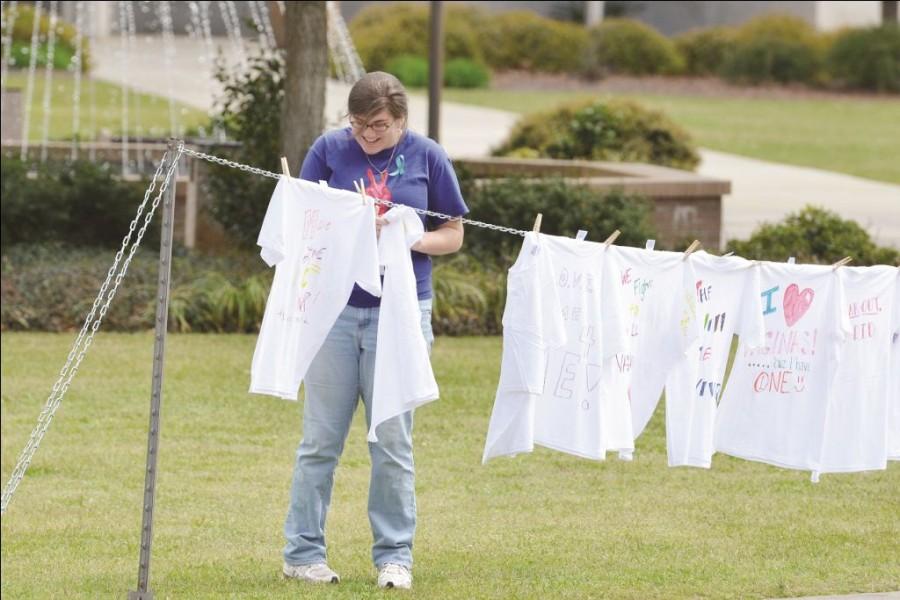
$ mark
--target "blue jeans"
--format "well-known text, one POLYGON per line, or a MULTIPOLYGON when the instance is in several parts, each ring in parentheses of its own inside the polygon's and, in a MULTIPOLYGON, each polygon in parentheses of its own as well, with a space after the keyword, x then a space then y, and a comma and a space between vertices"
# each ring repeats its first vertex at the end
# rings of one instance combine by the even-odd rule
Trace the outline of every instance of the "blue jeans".
MULTIPOLYGON (((359 308, 348 305, 340 315, 310 367, 304 380, 305 396, 302 440, 297 451, 288 512, 284 527, 287 542, 284 551, 285 562, 292 565, 303 565, 326 561, 324 532, 327 512, 330 504, 334 475, 360 395, 365 407, 367 430, 371 420, 372 396, 379 308, 359 308)), ((368 444, 372 464, 369 493, 368 512, 373 535, 372 559, 377 567, 389 562, 412 567, 412 548, 416 522, 416 510, 412 440, 413 415, 411 411, 384 422, 378 429, 378 442, 368 444)), ((420 301, 422 329, 430 351, 434 339, 431 326, 431 299, 420 301)), ((402 365, 396 365, 398 376, 402 376, 402 365)))

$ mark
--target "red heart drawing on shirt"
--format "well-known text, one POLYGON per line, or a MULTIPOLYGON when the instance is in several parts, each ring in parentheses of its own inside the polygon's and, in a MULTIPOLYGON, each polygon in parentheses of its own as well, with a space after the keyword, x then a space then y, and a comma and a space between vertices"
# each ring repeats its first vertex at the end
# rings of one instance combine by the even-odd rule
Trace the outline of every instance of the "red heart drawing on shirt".
POLYGON ((786 289, 783 298, 783 305, 785 321, 788 327, 792 327, 807 311, 811 305, 815 294, 811 288, 806 288, 801 292, 797 284, 791 284, 786 289))

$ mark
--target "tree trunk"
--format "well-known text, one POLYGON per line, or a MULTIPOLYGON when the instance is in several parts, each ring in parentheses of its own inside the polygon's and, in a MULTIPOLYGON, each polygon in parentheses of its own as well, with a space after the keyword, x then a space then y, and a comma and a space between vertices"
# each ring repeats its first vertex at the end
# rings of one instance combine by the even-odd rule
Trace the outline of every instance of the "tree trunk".
POLYGON ((282 109, 281 147, 283 156, 287 158, 292 176, 298 176, 301 164, 310 146, 323 131, 328 58, 326 1, 289 1, 285 3, 286 65, 285 94, 282 109))

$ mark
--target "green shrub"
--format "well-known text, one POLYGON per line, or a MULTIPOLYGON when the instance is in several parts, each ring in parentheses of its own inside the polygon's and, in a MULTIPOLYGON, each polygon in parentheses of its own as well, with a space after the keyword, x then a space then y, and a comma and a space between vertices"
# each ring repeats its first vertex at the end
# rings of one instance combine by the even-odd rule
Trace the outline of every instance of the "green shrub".
POLYGON ((737 30, 733 51, 729 53, 722 67, 722 72, 727 79, 741 83, 762 83, 767 82, 790 83, 816 83, 822 80, 823 40, 804 20, 792 16, 768 15, 750 21, 737 30))
MULTIPOLYGON (((250 58, 247 71, 243 72, 228 69, 221 64, 216 73, 216 79, 222 84, 224 91, 215 120, 231 139, 242 143, 239 147, 213 147, 209 153, 247 164, 280 171, 281 105, 283 94, 284 62, 280 55, 265 56, 259 55, 250 58)), ((267 206, 266 200, 270 197, 276 184, 275 180, 216 164, 209 164, 203 192, 211 199, 209 211, 239 245, 249 248, 254 247, 267 206)))
POLYGON ((451 88, 486 88, 490 81, 490 73, 484 65, 468 59, 460 58, 448 61, 444 67, 444 86, 451 88))
MULTIPOLYGON (((463 194, 473 214, 481 221, 500 224, 529 231, 538 212, 543 214, 541 232, 572 237, 580 228, 589 231, 589 239, 604 240, 615 228, 623 232, 616 243, 624 245, 643 245, 647 239, 655 237, 651 221, 652 205, 647 199, 619 191, 604 193, 557 178, 530 181, 515 179, 474 180, 461 169, 460 178, 463 194)), ((509 268, 521 245, 522 238, 483 228, 467 227, 463 251, 483 264, 509 268)))
POLYGON ((644 162, 692 170, 699 162, 699 157, 686 131, 674 124, 661 112, 647 109, 632 101, 622 100, 611 100, 607 102, 593 101, 567 104, 550 111, 527 115, 518 121, 506 141, 492 153, 497 156, 521 155, 522 151, 546 158, 644 162))
POLYGON ((390 60, 385 69, 385 71, 394 75, 408 88, 421 88, 428 86, 429 72, 429 67, 428 60, 424 57, 409 55, 401 55, 390 60))
POLYGON ((774 224, 766 223, 757 228, 747 240, 728 242, 728 249, 745 258, 759 260, 785 261, 789 256, 794 256, 799 263, 831 264, 847 256, 853 257, 853 265, 863 266, 877 264, 900 265, 900 251, 894 248, 877 246, 863 227, 853 220, 846 220, 834 213, 818 207, 808 206, 800 211, 788 215, 782 222, 774 224))
MULTIPOLYGON (((11 67, 16 68, 27 68, 29 64, 30 43, 15 41, 11 47, 11 67)), ((56 70, 64 70, 69 68, 74 54, 74 49, 66 46, 61 46, 57 45, 54 49, 53 62, 53 68, 56 70)), ((42 42, 37 48, 37 58, 35 63, 37 68, 45 68, 48 56, 48 45, 42 42)))
MULTIPOLYGON (((13 68, 27 68, 29 64, 29 54, 35 11, 33 6, 19 3, 17 8, 15 21, 13 27, 11 53, 9 65, 13 68)), ((57 24, 54 57, 54 69, 68 69, 71 65, 70 60, 75 54, 76 29, 73 25, 58 18, 57 24)), ((50 26, 50 20, 46 10, 41 11, 39 26, 40 43, 38 53, 38 65, 42 66, 46 64, 46 41, 50 26)), ((83 72, 89 72, 91 64, 90 49, 86 36, 81 38, 82 49, 81 66, 83 72)), ((8 23, 12 13, 11 8, 3 8, 3 22, 8 23)))
MULTIPOLYGON (((47 245, 18 245, 5 250, 2 259, 2 307, 0 311, 0 328, 7 330, 69 331, 80 328, 113 261, 114 251, 51 244, 47 245)), ((274 270, 267 269, 257 255, 247 253, 215 257, 196 254, 174 256, 172 266, 169 317, 170 326, 174 331, 251 332, 259 330, 274 270)), ((136 253, 103 321, 102 330, 130 331, 153 328, 154 324, 158 273, 158 247, 142 247, 136 253)))
POLYGON ((652 28, 640 22, 628 19, 608 19, 590 30, 587 50, 583 65, 584 73, 590 77, 600 77, 611 74, 650 75, 659 74, 663 75, 676 74, 683 70, 683 63, 673 43, 667 38, 652 28))
POLYGON ((496 335, 502 331, 501 323, 506 291, 506 266, 484 264, 467 254, 457 254, 452 257, 435 260, 433 277, 434 293, 432 320, 434 330, 437 335, 496 335))
POLYGON ((882 92, 900 92, 900 27, 888 25, 877 27, 858 29, 851 29, 840 33, 828 51, 826 62, 829 74, 840 85, 851 88, 872 90, 882 92))
MULTIPOLYGON (((84 161, 63 164, 49 163, 36 166, 30 175, 28 165, 16 159, 3 159, 0 168, 0 179, 2 187, 2 204, 0 208, 0 225, 3 247, 15 244, 56 241, 85 246, 118 247, 144 196, 144 192, 149 182, 122 182, 114 176, 108 166, 84 161)), ((149 229, 146 240, 152 242, 158 239, 158 220, 154 220, 149 229)))
MULTIPOLYGON (((403 3, 374 3, 359 12, 350 24, 350 32, 357 50, 367 71, 385 70, 392 59, 403 55, 428 56, 429 8, 425 6, 403 3)), ((445 57, 449 59, 458 58, 467 58, 478 61, 482 60, 481 48, 476 35, 476 24, 482 13, 474 9, 451 5, 446 12, 444 32, 445 57)))
POLYGON ((735 33, 734 28, 724 27, 712 27, 687 32, 676 37, 674 43, 682 58, 686 74, 697 76, 706 76, 719 74, 728 55, 734 43, 735 33))
POLYGON ((562 73, 578 71, 587 45, 587 32, 583 26, 571 23, 565 23, 543 17, 530 10, 503 12, 482 20, 479 37, 487 64, 494 69, 517 69, 538 72, 562 73))

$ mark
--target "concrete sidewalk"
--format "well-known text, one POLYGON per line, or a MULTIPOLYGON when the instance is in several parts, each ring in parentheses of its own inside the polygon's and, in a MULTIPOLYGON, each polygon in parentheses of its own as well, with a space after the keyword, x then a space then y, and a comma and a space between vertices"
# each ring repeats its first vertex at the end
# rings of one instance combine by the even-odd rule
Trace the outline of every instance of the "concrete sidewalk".
MULTIPOLYGON (((777 221, 808 204, 820 205, 864 226, 879 244, 900 246, 900 186, 811 168, 798 167, 747 158, 711 150, 701 150, 702 162, 698 173, 732 181, 732 193, 723 199, 723 239, 746 238, 759 223, 777 221)), ((212 110, 214 99, 221 91, 211 72, 209 51, 202 41, 177 37, 169 66, 164 60, 159 37, 138 38, 135 52, 129 53, 127 75, 122 67, 119 38, 103 38, 94 41, 94 77, 119 84, 126 80, 133 87, 144 92, 171 96, 180 102, 207 111, 212 110)), ((485 156, 504 139, 519 116, 515 113, 445 102, 442 106, 441 125, 441 142, 452 158, 485 156)), ((329 81, 327 88, 326 117, 329 127, 340 126, 350 85, 329 81)), ((421 133, 427 133, 427 97, 413 93, 410 97, 410 128, 421 133)), ((235 64, 237 60, 231 47, 220 39, 217 44, 228 64, 235 64)))
POLYGON ((791 166, 702 149, 702 162, 698 170, 700 174, 726 179, 732 181, 732 193, 725 197, 723 207, 723 239, 747 238, 762 221, 777 221, 809 204, 822 206, 846 218, 855 220, 867 230, 878 244, 900 246, 900 186, 812 168, 791 166))

